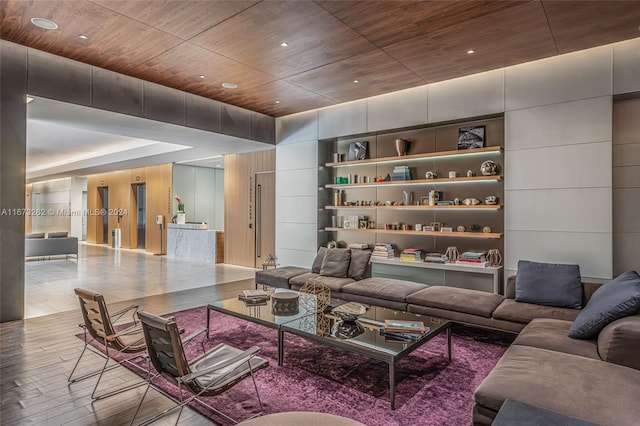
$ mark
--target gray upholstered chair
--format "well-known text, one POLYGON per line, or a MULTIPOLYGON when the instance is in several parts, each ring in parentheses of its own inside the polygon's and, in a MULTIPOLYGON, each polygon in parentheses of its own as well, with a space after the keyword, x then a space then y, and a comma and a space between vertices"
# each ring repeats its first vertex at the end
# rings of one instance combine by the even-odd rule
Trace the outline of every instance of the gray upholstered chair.
MULTIPOLYGON (((233 422, 237 421, 202 401, 199 397, 208 397, 217 395, 229 389, 248 376, 252 378, 258 401, 260 412, 250 417, 256 417, 262 413, 262 407, 253 372, 267 366, 269 361, 256 356, 261 350, 256 345, 244 351, 225 344, 218 344, 200 356, 190 361, 186 359, 182 341, 179 336, 179 330, 176 321, 142 311, 137 313, 141 322, 149 357, 156 371, 168 381, 178 387, 179 397, 176 406, 170 408, 141 423, 145 425, 153 422, 179 407, 178 421, 184 406, 193 401, 203 405, 233 422), (183 392, 187 393, 186 399, 183 392)), ((131 424, 133 424, 155 377, 150 377, 147 389, 141 399, 131 424)))

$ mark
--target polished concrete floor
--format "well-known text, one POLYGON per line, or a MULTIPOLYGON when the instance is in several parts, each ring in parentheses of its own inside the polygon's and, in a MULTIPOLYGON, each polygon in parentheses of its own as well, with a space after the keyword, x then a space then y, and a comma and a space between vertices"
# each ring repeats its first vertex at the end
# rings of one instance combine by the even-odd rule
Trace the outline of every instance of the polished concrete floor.
POLYGON ((72 289, 79 287, 90 289, 104 295, 106 300, 111 303, 168 293, 254 278, 255 269, 225 264, 205 264, 189 262, 158 256, 138 250, 113 249, 108 246, 80 243, 78 258, 53 257, 49 260, 30 260, 25 263, 25 318, 30 318, 78 309, 78 301, 72 289))

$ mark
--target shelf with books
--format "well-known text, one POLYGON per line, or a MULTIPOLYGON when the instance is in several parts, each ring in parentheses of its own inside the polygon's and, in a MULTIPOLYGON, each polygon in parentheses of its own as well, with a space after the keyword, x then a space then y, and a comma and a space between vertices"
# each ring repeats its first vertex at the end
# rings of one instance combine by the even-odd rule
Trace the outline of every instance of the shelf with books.
POLYGON ((375 205, 347 206, 336 206, 328 205, 324 207, 327 210, 356 209, 365 209, 388 210, 500 210, 504 207, 501 205, 469 205, 471 206, 463 205, 442 205, 438 206, 418 205, 404 205, 388 206, 384 205, 380 206, 375 205))
POLYGON ((341 189, 371 187, 400 186, 405 186, 420 185, 418 186, 441 184, 448 184, 480 182, 498 182, 503 180, 503 176, 497 175, 492 176, 476 176, 466 177, 446 178, 424 179, 418 179, 394 181, 368 182, 366 183, 344 183, 340 184, 334 183, 326 184, 325 188, 341 189))
POLYGON ((427 236, 450 237, 473 238, 496 239, 502 238, 503 234, 501 233, 465 232, 457 232, 424 231, 402 230, 370 229, 362 228, 348 228, 326 227, 325 226, 324 231, 335 232, 339 231, 350 232, 365 232, 369 233, 392 234, 427 236))

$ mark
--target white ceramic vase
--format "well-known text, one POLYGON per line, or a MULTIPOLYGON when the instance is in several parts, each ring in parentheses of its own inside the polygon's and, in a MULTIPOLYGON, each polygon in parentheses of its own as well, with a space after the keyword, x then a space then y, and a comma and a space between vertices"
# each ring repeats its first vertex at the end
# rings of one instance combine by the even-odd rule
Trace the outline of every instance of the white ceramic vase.
POLYGON ((177 212, 176 215, 176 223, 179 224, 185 224, 186 222, 186 213, 184 212, 177 212))

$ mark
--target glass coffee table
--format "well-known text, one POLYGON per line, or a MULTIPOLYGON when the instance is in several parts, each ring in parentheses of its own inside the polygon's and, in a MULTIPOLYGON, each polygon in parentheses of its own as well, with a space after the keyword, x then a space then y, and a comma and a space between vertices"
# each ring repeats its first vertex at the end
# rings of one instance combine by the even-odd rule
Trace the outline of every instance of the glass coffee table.
POLYGON ((395 409, 395 369, 398 362, 442 332, 447 332, 447 356, 451 362, 451 321, 445 319, 409 313, 376 306, 368 306, 366 313, 356 321, 351 322, 343 321, 330 313, 307 316, 299 321, 282 324, 278 329, 278 360, 279 366, 283 366, 285 351, 285 334, 288 333, 326 345, 357 353, 375 359, 386 362, 389 368, 390 405, 392 410, 395 409), (415 340, 393 338, 380 334, 380 327, 384 326, 384 320, 421 321, 429 329, 415 340))
MULTIPOLYGON (((449 362, 451 358, 451 322, 445 319, 403 312, 382 307, 366 305, 368 310, 357 320, 352 322, 343 321, 332 313, 318 313, 315 295, 284 289, 267 290, 270 297, 268 301, 260 304, 248 304, 236 297, 207 304, 207 337, 212 326, 211 321, 211 310, 270 327, 278 330, 278 365, 283 366, 285 354, 285 333, 293 334, 328 346, 340 348, 386 362, 389 368, 390 406, 395 410, 395 369, 398 362, 442 332, 447 333, 447 351, 449 362), (396 339, 380 334, 380 328, 386 320, 421 321, 430 329, 415 340, 396 339), (295 300, 295 305, 289 302, 295 300)), ((347 302, 332 299, 330 306, 334 308, 347 302)))

